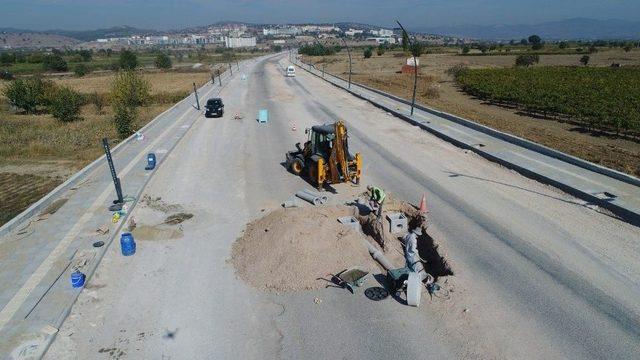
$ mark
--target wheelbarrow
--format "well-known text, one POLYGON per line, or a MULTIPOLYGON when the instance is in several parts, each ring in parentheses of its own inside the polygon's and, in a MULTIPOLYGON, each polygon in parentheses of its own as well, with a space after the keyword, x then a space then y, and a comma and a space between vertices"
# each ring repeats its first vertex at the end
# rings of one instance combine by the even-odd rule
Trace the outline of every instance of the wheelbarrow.
POLYGON ((369 274, 369 272, 363 270, 356 267, 347 269, 334 276, 337 281, 337 285, 343 288, 347 288, 353 295, 355 292, 355 287, 361 287, 364 283, 366 279, 369 274))

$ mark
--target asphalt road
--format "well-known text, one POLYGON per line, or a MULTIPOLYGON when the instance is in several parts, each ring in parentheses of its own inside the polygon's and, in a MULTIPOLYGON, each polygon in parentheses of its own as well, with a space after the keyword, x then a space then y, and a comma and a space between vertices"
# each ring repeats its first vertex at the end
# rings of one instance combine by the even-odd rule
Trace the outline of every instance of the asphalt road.
MULTIPOLYGON (((56 337, 45 358, 154 358, 189 359, 228 358, 343 359, 504 358, 637 358, 640 348, 640 229, 586 206, 583 202, 455 147, 301 71, 295 78, 284 78, 285 56, 258 62, 222 90, 226 114, 221 120, 199 117, 151 180, 144 193, 178 205, 195 216, 183 224, 184 236, 169 240, 140 240, 134 257, 121 257, 117 243, 111 247, 56 337), (259 292, 238 280, 228 260, 232 245, 247 222, 274 208, 308 183, 288 173, 281 165, 285 152, 304 139, 303 128, 332 121, 345 119, 351 135, 350 148, 363 154, 365 183, 377 183, 400 198, 416 203, 426 192, 430 211, 429 232, 452 265, 456 276, 448 277, 446 285, 454 289, 449 300, 424 298, 421 308, 410 308, 392 299, 376 302, 336 289, 279 294, 259 292), (254 120, 259 109, 270 109, 270 122, 260 125, 254 120), (232 119, 237 112, 243 120, 232 119)), ((132 214, 139 225, 161 223, 163 214, 138 205, 132 214)), ((346 187, 337 187, 338 191, 354 191, 346 187)))

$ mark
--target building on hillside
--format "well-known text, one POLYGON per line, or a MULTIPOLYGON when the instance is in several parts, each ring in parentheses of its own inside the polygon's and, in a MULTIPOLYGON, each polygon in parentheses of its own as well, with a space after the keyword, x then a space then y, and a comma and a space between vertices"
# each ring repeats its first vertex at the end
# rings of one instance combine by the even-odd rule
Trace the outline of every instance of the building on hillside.
POLYGON ((371 30, 369 31, 371 35, 373 35, 376 37, 390 37, 394 35, 394 34, 393 30, 384 29, 380 29, 378 30, 371 30))
POLYGON ((295 26, 286 26, 288 27, 272 28, 263 28, 263 35, 266 36, 293 36, 298 35, 302 32, 300 28, 295 26))
POLYGON ((226 47, 231 48, 254 47, 256 46, 256 38, 254 37, 225 37, 224 39, 225 45, 226 47))
POLYGON ((350 28, 349 30, 345 31, 345 35, 347 36, 351 36, 351 37, 356 35, 357 34, 363 34, 364 32, 364 30, 352 29, 350 28))
POLYGON ((396 39, 392 37, 369 37, 365 39, 368 41, 374 41, 379 44, 396 44, 396 39))

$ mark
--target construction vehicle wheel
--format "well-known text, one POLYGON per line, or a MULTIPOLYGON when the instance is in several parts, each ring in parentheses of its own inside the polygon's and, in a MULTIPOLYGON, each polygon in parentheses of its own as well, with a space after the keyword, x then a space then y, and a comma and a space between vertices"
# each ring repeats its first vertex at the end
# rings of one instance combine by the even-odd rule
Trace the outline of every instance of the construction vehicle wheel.
POLYGON ((299 158, 295 158, 291 164, 290 168, 292 172, 296 175, 301 175, 304 165, 303 167, 303 162, 299 158))

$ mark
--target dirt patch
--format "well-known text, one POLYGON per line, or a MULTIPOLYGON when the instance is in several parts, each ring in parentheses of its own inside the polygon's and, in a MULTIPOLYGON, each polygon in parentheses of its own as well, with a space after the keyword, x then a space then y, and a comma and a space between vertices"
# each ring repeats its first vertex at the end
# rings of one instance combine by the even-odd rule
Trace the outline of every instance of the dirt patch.
POLYGON ((132 232, 133 235, 136 240, 168 240, 180 238, 184 235, 181 229, 172 228, 159 225, 154 226, 144 225, 137 225, 132 232))
POLYGON ((166 213, 178 212, 182 210, 182 206, 175 204, 169 204, 163 201, 161 197, 153 197, 145 194, 140 201, 141 205, 152 209, 166 213))
POLYGON ((193 217, 193 214, 189 213, 180 212, 175 214, 170 215, 165 219, 164 224, 172 225, 176 225, 181 223, 193 217))
POLYGON ((355 266, 370 271, 378 269, 368 253, 363 243, 366 237, 359 232, 339 223, 337 217, 354 215, 355 208, 344 206, 322 206, 285 209, 278 209, 248 224, 243 236, 234 243, 231 260, 240 278, 258 289, 281 291, 291 291, 323 288, 330 283, 322 279, 331 279, 330 275, 355 266))

